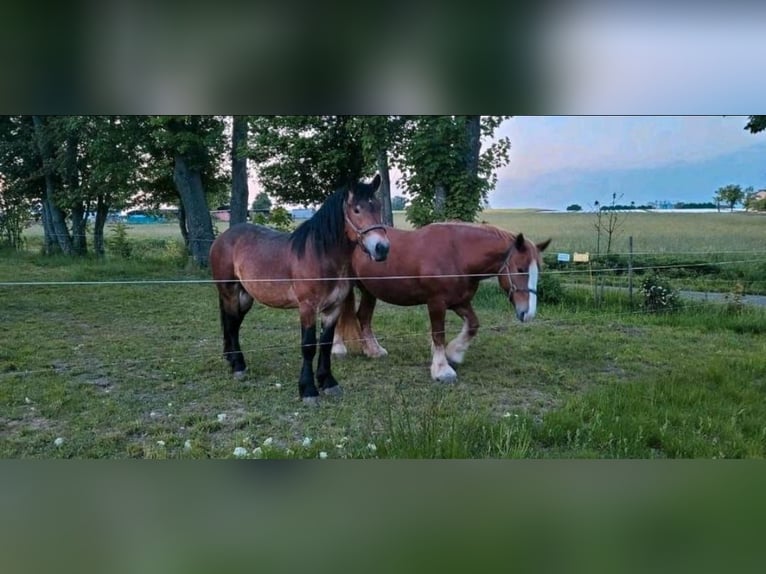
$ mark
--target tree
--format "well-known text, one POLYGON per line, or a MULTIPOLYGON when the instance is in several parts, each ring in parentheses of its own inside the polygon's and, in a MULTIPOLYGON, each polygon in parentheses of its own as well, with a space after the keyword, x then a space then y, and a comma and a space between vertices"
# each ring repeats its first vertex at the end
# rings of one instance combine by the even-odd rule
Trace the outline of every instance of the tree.
POLYGON ((747 193, 743 202, 745 209, 749 211, 766 211, 766 197, 758 198, 758 194, 751 188, 748 188, 748 193, 747 193))
MULTIPOLYGON (((35 139, 31 116, 0 116, 0 243, 18 249, 22 247, 23 241, 22 235, 32 208, 41 205, 46 193, 45 183, 42 173, 42 165, 35 139)), ((55 242, 55 238, 51 235, 45 234, 46 241, 55 242)))
POLYGON ((46 252, 52 252, 56 245, 60 251, 67 255, 74 254, 72 239, 66 224, 65 215, 57 201, 61 193, 60 189, 61 179, 56 169, 54 140, 53 139, 54 132, 48 117, 35 115, 31 117, 34 128, 34 137, 39 154, 39 159, 45 184, 45 193, 42 201, 44 232, 47 238, 45 244, 46 252))
POLYGON ((766 115, 751 115, 745 127, 749 131, 754 134, 766 130, 766 115))
POLYGON ((400 144, 406 119, 399 116, 356 116, 357 128, 361 135, 362 146, 366 158, 374 160, 377 173, 382 177, 379 192, 382 208, 382 219, 384 224, 393 226, 393 208, 391 193, 389 159, 392 153, 400 144))
POLYGON ((247 220, 247 203, 249 194, 247 172, 247 143, 248 119, 244 116, 233 116, 232 128, 231 159, 232 182, 230 208, 230 226, 243 222, 247 220))
POLYGON ((417 226, 434 221, 453 219, 473 221, 486 201, 488 193, 496 183, 496 169, 507 163, 510 144, 508 138, 500 138, 481 151, 482 138, 489 139, 504 120, 505 116, 415 116, 407 118, 395 162, 402 173, 402 181, 405 191, 412 201, 407 211, 407 219, 417 226))
POLYGON ((223 122, 221 118, 213 116, 156 116, 149 118, 154 142, 153 150, 159 161, 171 161, 174 186, 180 198, 182 207, 181 224, 189 252, 198 265, 207 266, 209 248, 214 238, 212 222, 209 211, 207 195, 220 196, 225 192, 226 173, 222 173, 222 157, 224 149, 223 122))
POLYGON ((266 193, 284 203, 295 203, 307 206, 320 203, 337 188, 355 181, 372 171, 372 162, 365 159, 358 122, 351 116, 256 116, 251 118, 251 130, 249 140, 249 156, 256 166, 259 181, 266 193))
POLYGON ((412 201, 408 209, 408 219, 418 225, 442 219, 474 220, 486 201, 488 192, 496 182, 495 169, 508 161, 509 140, 502 137, 481 151, 482 141, 491 137, 505 117, 498 116, 270 116, 251 118, 250 156, 257 167, 259 180, 267 194, 282 202, 309 205, 321 202, 337 187, 377 172, 382 176, 381 193, 384 221, 393 223, 390 201, 389 165, 394 165, 402 171, 405 191, 412 201))
POLYGON ((401 211, 405 209, 407 201, 405 197, 401 196, 394 196, 392 199, 392 209, 395 211, 401 211))
POLYGON ((597 244, 596 253, 600 255, 601 239, 602 234, 606 237, 606 255, 610 254, 613 242, 626 221, 627 213, 618 208, 617 200, 621 199, 622 195, 618 196, 616 193, 612 193, 611 201, 609 205, 603 206, 598 200, 594 202, 594 207, 595 219, 594 226, 597 232, 597 244))
POLYGON ((578 212, 582 210, 582 207, 578 204, 570 204, 566 209, 566 211, 574 212, 578 212))
POLYGON ((253 211, 269 211, 272 206, 272 202, 268 194, 264 192, 259 192, 255 198, 252 204, 253 211))
POLYGON ((729 205, 732 212, 736 204, 742 202, 745 196, 745 191, 743 191, 740 185, 730 184, 718 189, 714 197, 716 201, 725 203, 729 205))

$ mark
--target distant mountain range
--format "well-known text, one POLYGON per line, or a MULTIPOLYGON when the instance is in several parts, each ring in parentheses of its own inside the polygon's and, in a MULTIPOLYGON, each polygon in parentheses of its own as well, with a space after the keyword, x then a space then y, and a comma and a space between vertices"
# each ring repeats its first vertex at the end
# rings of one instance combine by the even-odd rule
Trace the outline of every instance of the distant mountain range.
POLYGON ((702 202, 711 201, 718 187, 729 184, 739 184, 744 188, 752 185, 756 190, 766 188, 766 141, 735 152, 703 160, 678 162, 658 167, 598 170, 586 170, 568 169, 523 179, 506 179, 498 182, 496 189, 490 197, 490 207, 495 208, 527 208, 532 207, 563 210, 569 205, 576 203, 586 209, 596 200, 602 203, 609 203, 613 192, 617 193, 619 203, 628 204, 633 200, 637 205, 660 201, 681 202, 702 202))

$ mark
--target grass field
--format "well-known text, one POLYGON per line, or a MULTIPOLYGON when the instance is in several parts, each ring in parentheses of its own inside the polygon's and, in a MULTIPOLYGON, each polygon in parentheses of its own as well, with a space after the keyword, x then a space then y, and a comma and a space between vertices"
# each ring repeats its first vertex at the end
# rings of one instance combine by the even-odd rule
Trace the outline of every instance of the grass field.
MULTIPOLYGON (((222 357, 216 293, 205 272, 189 267, 179 248, 175 225, 131 226, 127 232, 134 248, 132 258, 76 261, 36 255, 34 230, 30 230, 27 253, 0 253, 0 281, 129 281, 123 284, 0 286, 0 457, 175 458, 233 457, 237 446, 253 457, 406 458, 433 457, 629 457, 764 457, 766 449, 766 311, 694 303, 673 314, 644 314, 629 308, 623 296, 609 293, 597 309, 588 290, 566 288, 557 304, 543 303, 537 321, 519 325, 494 281, 483 285, 474 301, 483 327, 458 371, 459 383, 448 387, 430 382, 428 324, 424 309, 380 305, 375 322, 378 337, 391 355, 378 361, 354 355, 334 363, 335 374, 346 390, 344 398, 307 409, 297 398, 299 326, 296 312, 255 307, 243 323, 242 341, 251 369, 243 382, 231 379, 222 357), (157 279, 186 281, 178 284, 131 283, 157 279)), ((764 250, 758 239, 766 219, 739 214, 714 216, 679 215, 688 227, 654 228, 642 223, 676 215, 637 215, 634 232, 663 233, 674 250, 706 251, 709 234, 719 234, 726 249, 764 250), (738 244, 729 235, 738 230, 738 244)), ((588 216, 572 214, 487 213, 484 219, 538 238, 561 238, 565 227, 573 230, 568 248, 582 250, 577 242, 587 240, 588 216)), ((449 336, 460 330, 456 318, 449 318, 449 336)))

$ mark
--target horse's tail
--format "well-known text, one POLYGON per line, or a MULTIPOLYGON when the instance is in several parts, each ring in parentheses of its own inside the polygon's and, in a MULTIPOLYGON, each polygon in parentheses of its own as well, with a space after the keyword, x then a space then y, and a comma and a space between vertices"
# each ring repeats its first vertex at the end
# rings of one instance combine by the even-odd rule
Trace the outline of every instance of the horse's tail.
MULTIPOLYGON (((356 314, 355 293, 352 285, 347 296, 342 303, 339 317, 336 324, 335 339, 336 343, 344 343, 348 352, 361 352, 362 347, 361 342, 362 336, 360 324, 356 314)), ((338 348, 334 345, 334 352, 338 348)))

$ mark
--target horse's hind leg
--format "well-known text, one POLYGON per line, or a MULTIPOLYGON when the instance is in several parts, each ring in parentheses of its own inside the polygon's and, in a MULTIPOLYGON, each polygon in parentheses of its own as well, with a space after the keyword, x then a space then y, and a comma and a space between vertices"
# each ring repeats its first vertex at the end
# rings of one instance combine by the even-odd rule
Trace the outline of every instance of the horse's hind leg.
POLYGON ((457 365, 462 363, 466 352, 472 339, 476 336, 479 326, 479 322, 470 302, 466 304, 451 308, 455 313, 463 319, 463 326, 459 334, 447 345, 446 352, 447 359, 452 366, 457 365))
POLYGON ((224 342, 224 356, 230 365, 235 377, 242 377, 246 370, 246 363, 240 346, 239 335, 241 324, 246 314, 253 304, 253 300, 238 282, 231 284, 219 284, 219 303, 224 342))
POLYGON ((432 379, 438 382, 442 382, 451 383, 456 381, 457 375, 455 371, 448 363, 445 350, 445 324, 446 308, 440 303, 436 303, 428 302, 428 308, 432 333, 432 349, 433 355, 431 367, 431 373, 432 379))
POLYGON ((361 294, 360 305, 356 315, 359 322, 364 353, 369 357, 374 358, 383 357, 389 354, 387 350, 380 345, 373 332, 371 324, 373 315, 377 300, 371 293, 362 287, 360 287, 361 294))

